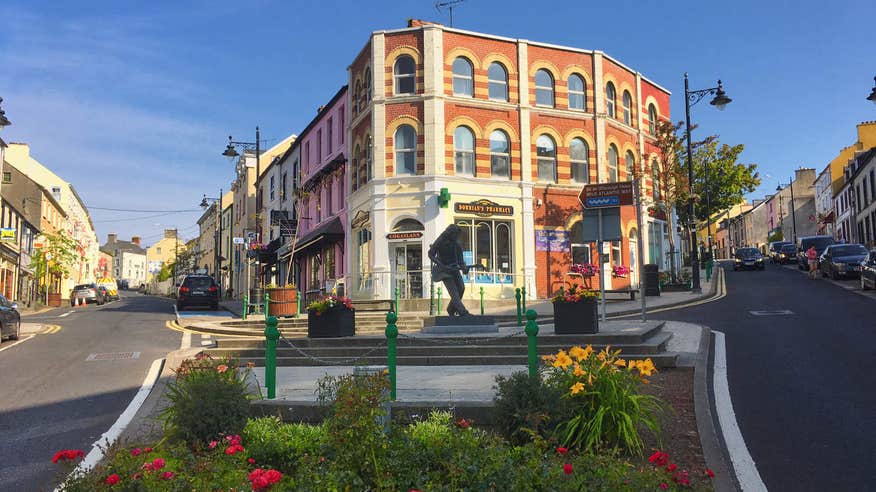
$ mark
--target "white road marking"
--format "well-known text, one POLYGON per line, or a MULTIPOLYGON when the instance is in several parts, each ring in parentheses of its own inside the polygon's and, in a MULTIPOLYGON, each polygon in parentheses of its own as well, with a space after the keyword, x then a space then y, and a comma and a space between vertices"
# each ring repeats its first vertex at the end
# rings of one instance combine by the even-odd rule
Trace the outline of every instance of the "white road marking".
MULTIPOLYGON (((164 359, 156 359, 153 362, 139 390, 127 407, 112 426, 94 443, 90 451, 78 466, 70 475, 89 470, 97 464, 103 457, 105 449, 118 439, 122 432, 131 421, 151 391, 160 373, 160 370, 164 359)), ((55 492, 60 492, 60 487, 55 489, 55 492)))
POLYGON ((737 423, 730 395, 727 374, 727 365, 724 333, 717 331, 712 331, 715 335, 715 349, 713 379, 713 386, 716 412, 718 416, 718 420, 737 480, 743 491, 766 491, 767 489, 746 446, 742 435, 737 423))
POLYGON ((788 315, 792 315, 795 313, 790 310, 765 310, 763 311, 749 311, 749 313, 755 316, 767 316, 788 315))
POLYGON ((69 311, 65 313, 58 316, 60 318, 62 318, 68 316, 74 312, 76 311, 69 311))
POLYGON ((17 341, 4 347, 0 348, 0 352, 4 351, 28 340, 32 338, 33 338, 34 335, 30 335, 21 339, 17 341))
POLYGON ((192 344, 192 333, 187 331, 183 333, 183 334, 181 342, 180 349, 187 349, 191 348, 192 344))

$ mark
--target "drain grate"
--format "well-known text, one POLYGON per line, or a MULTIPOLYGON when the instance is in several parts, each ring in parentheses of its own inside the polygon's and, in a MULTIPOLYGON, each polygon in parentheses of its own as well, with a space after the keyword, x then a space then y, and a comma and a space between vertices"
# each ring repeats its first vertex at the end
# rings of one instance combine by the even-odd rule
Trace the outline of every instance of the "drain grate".
POLYGON ((140 355, 140 352, 114 352, 112 353, 92 353, 87 357, 86 361, 96 361, 117 360, 138 359, 140 355))
POLYGON ((751 315, 758 316, 774 316, 791 315, 795 314, 790 310, 766 310, 762 311, 749 311, 751 315))

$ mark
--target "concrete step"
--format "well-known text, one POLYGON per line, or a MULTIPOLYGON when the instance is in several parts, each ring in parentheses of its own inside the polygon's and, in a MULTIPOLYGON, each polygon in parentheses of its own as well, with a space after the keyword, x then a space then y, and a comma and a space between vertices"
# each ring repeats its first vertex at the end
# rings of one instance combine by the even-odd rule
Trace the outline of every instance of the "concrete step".
MULTIPOLYGON (((521 355, 510 356, 504 355, 455 355, 415 356, 397 355, 397 364, 405 366, 484 365, 520 365, 525 366, 528 362, 527 356, 524 351, 521 355)), ((301 356, 277 357, 277 365, 287 367, 317 366, 332 365, 386 365, 387 360, 385 355, 372 355, 361 357, 350 356, 344 357, 322 357, 318 360, 301 356)), ((626 359, 640 359, 651 358, 657 368, 676 367, 678 354, 669 352, 663 352, 658 354, 626 354, 626 359)), ((264 357, 242 357, 238 360, 242 365, 252 361, 256 366, 264 367, 264 357)))

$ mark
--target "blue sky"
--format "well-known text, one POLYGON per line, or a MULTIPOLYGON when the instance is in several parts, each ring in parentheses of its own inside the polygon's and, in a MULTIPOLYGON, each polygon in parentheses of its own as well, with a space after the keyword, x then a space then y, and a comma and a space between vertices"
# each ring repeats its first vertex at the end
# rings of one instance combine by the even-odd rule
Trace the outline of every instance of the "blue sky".
MULTIPOLYGON (((436 11, 433 1, 310 2, 290 1, 152 1, 148 2, 3 0, 0 10, 0 98, 12 125, 0 134, 4 140, 30 142, 34 156, 72 182, 90 207, 160 210, 196 210, 202 193, 213 196, 232 179, 232 167, 220 154, 229 133, 239 140, 254 140, 254 126, 261 125, 263 138, 276 140, 301 130, 345 81, 346 67, 374 30, 403 27, 409 17, 448 22, 447 13, 436 11)), ((867 101, 875 73, 871 20, 876 17, 876 2, 763 2, 532 2, 468 0, 454 11, 455 28, 604 51, 673 92, 672 114, 675 121, 684 119, 683 72, 690 72, 692 89, 712 87, 719 77, 734 102, 723 112, 715 111, 706 100, 693 108, 693 120, 701 126, 695 136, 717 133, 725 143, 746 145, 742 161, 758 163, 764 182, 756 197, 776 188, 779 178, 786 182, 798 165, 822 169, 838 151, 855 140, 855 123, 876 119, 876 107, 867 101)), ((160 238, 164 227, 178 227, 184 237, 196 236, 199 211, 161 216, 92 210, 101 243, 110 231, 124 238, 140 234, 148 244, 160 238)))

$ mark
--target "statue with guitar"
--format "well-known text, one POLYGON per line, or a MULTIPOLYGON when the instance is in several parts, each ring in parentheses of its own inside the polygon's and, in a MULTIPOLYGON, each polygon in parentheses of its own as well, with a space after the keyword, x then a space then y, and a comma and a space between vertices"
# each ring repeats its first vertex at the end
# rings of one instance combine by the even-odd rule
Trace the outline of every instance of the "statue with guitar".
POLYGON ((460 227, 452 223, 442 232, 428 250, 428 256, 432 263, 431 271, 432 281, 443 281, 450 298, 447 308, 448 316, 472 316, 461 301, 465 289, 462 274, 467 275, 470 269, 482 268, 482 265, 465 265, 462 248, 459 242, 460 227))

